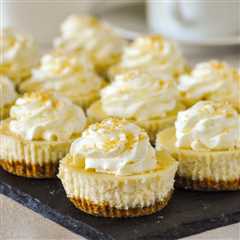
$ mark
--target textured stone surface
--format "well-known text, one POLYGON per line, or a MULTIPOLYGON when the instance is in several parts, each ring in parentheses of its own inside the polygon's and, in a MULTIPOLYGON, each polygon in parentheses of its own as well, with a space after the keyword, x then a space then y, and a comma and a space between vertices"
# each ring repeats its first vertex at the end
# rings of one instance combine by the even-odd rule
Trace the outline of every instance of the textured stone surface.
POLYGON ((180 190, 176 191, 169 205, 162 211, 156 214, 149 216, 130 219, 108 219, 93 217, 83 213, 74 208, 72 204, 66 198, 60 182, 56 179, 50 180, 36 180, 17 177, 0 170, 0 192, 10 197, 44 216, 89 239, 114 239, 118 240, 135 239, 171 239, 186 236, 204 231, 210 229, 240 221, 240 192, 226 192, 212 193, 190 192, 180 190))

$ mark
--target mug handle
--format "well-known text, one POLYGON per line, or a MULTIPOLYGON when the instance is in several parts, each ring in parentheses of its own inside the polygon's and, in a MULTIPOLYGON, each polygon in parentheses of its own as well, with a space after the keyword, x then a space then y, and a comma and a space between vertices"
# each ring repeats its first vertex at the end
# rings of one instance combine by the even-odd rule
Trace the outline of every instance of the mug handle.
POLYGON ((192 26, 196 24, 196 22, 193 18, 187 17, 185 16, 183 12, 182 7, 183 2, 180 0, 175 0, 171 2, 172 15, 175 20, 182 25, 187 26, 192 26))

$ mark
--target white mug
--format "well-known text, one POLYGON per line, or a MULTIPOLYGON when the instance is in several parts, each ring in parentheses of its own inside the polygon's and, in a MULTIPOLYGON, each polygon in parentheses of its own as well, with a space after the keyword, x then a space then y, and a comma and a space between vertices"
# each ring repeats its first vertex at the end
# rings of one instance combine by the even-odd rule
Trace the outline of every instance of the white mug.
POLYGON ((152 31, 156 33, 161 33, 167 36, 183 42, 197 43, 212 42, 217 42, 226 39, 233 39, 240 38, 240 0, 148 0, 147 5, 147 14, 149 26, 152 31))

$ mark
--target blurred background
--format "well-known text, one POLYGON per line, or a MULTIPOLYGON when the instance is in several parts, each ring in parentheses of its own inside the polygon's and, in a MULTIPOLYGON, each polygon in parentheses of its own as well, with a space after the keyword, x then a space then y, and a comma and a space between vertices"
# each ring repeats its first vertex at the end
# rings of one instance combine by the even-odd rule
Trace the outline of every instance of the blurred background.
POLYGON ((210 58, 222 58, 238 64, 238 60, 235 56, 239 57, 240 31, 240 0, 123 0, 119 1, 115 0, 66 0, 0 0, 1 26, 9 26, 15 28, 19 31, 32 34, 43 47, 50 47, 54 38, 59 35, 60 25, 65 18, 71 14, 88 14, 98 16, 111 24, 126 38, 131 39, 142 34, 153 33, 159 33, 176 40, 183 46, 184 53, 191 58, 193 62, 210 58))

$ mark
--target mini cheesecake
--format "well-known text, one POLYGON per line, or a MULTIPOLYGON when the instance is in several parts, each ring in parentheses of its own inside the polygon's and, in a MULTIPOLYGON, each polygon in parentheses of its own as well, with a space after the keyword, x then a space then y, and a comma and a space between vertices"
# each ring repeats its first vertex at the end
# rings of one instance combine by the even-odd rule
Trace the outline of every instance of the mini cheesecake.
POLYGON ((19 88, 20 92, 27 92, 40 91, 54 91, 59 93, 64 96, 68 97, 71 101, 80 106, 84 108, 88 107, 95 101, 99 98, 99 93, 101 88, 105 86, 105 82, 96 72, 92 63, 89 58, 88 54, 79 54, 71 53, 67 54, 61 51, 55 51, 47 54, 42 57, 40 66, 32 71, 32 77, 21 84, 19 88))
POLYGON ((85 212, 92 215, 115 218, 118 217, 133 217, 151 214, 165 207, 170 199, 173 191, 174 179, 178 164, 170 155, 163 151, 156 152, 150 143, 147 135, 145 131, 136 125, 125 120, 115 119, 106 119, 103 122, 91 125, 88 129, 84 131, 81 137, 72 144, 69 154, 61 161, 58 176, 61 180, 68 197, 76 207, 85 212))
POLYGON ((160 35, 150 35, 146 36, 142 36, 137 38, 128 46, 124 48, 122 56, 120 62, 109 69, 108 74, 110 79, 114 80, 115 76, 129 71, 138 70, 150 73, 156 77, 168 80, 169 81, 176 81, 180 75, 188 72, 189 68, 186 63, 179 48, 175 42, 160 35))
POLYGON ((75 105, 69 100, 61 96, 51 93, 43 93, 40 92, 36 93, 26 94, 22 97, 18 98, 15 104, 11 108, 10 113, 10 117, 0 123, 0 166, 7 171, 20 176, 36 178, 45 178, 54 177, 58 168, 58 163, 67 153, 73 140, 78 137, 85 126, 86 120, 83 110, 75 105))
POLYGON ((221 62, 216 60, 211 60, 211 61, 199 63, 196 65, 190 73, 181 75, 179 79, 178 87, 180 92, 181 100, 189 107, 193 105, 197 102, 203 100, 219 101, 223 102, 227 102, 231 103, 234 107, 240 110, 240 100, 239 96, 240 88, 240 75, 237 69, 233 67, 225 62, 221 62))
POLYGON ((4 75, 11 79, 16 85, 25 80, 31 76, 31 69, 37 65, 39 61, 39 55, 37 47, 35 42, 32 37, 23 35, 9 28, 3 28, 0 33, 0 50, 1 48, 0 55, 1 59, 0 66, 0 75, 4 75))
POLYGON ((240 124, 239 115, 236 110, 227 104, 216 103, 208 101, 204 101, 198 103, 188 110, 179 113, 176 123, 176 127, 169 128, 162 131, 157 135, 156 146, 157 149, 166 149, 179 163, 176 181, 176 185, 181 188, 206 191, 240 190, 240 133, 239 135, 240 124))
POLYGON ((162 80, 142 71, 134 71, 119 75, 118 75, 114 81, 106 87, 102 89, 100 100, 92 104, 87 111, 87 113, 90 122, 100 121, 108 117, 116 117, 129 119, 144 128, 150 136, 151 141, 154 141, 158 131, 168 127, 173 126, 176 119, 177 113, 185 108, 183 104, 179 100, 178 90, 175 83, 162 80))
POLYGON ((60 49, 66 52, 74 52, 80 54, 83 52, 87 52, 89 54, 97 72, 101 75, 105 77, 107 76, 107 72, 109 67, 118 63, 121 57, 122 52, 123 48, 127 45, 127 41, 114 31, 111 26, 104 22, 92 16, 84 16, 72 15, 67 18, 63 23, 61 27, 61 36, 54 40, 54 46, 56 49, 60 49))

